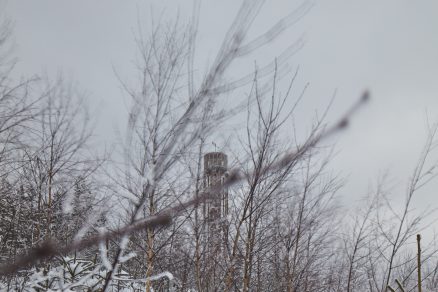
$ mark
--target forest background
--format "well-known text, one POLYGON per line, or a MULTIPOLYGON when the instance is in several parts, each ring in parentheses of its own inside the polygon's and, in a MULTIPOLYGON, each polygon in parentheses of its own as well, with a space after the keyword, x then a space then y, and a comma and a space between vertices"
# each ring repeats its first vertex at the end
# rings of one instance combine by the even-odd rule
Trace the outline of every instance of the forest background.
MULTIPOLYGON (((247 74, 254 76, 255 68, 270 64, 285 51, 293 52, 288 60, 289 67, 280 72, 279 90, 284 93, 292 77, 297 73, 294 83, 295 93, 287 98, 286 113, 306 89, 294 115, 294 139, 302 143, 314 129, 315 122, 331 105, 323 124, 336 124, 367 88, 372 92, 372 102, 355 116, 350 128, 323 144, 328 154, 333 151, 328 167, 343 183, 332 203, 338 208, 351 209, 363 204, 363 198, 375 194, 377 189, 388 195, 391 208, 403 210, 415 167, 433 127, 436 105, 437 47, 438 41, 434 29, 436 5, 433 1, 425 1, 418 5, 406 2, 388 3, 369 2, 356 5, 338 1, 331 3, 318 2, 265 4, 260 10, 247 35, 247 40, 251 40, 294 11, 292 26, 263 47, 231 64, 221 82, 229 82, 247 74)), ((139 3, 122 5, 114 1, 101 4, 55 3, 51 1, 30 4, 10 1, 4 3, 4 19, 12 20, 12 34, 8 38, 8 60, 19 58, 12 71, 6 71, 7 77, 19 83, 20 78, 31 79, 36 75, 43 76, 44 82, 38 80, 37 91, 42 99, 55 88, 54 100, 63 95, 68 99, 70 91, 84 99, 89 109, 90 127, 93 131, 93 146, 87 145, 87 150, 97 150, 99 170, 87 165, 100 178, 109 175, 114 181, 114 167, 100 166, 101 161, 122 161, 126 158, 121 146, 125 146, 127 119, 132 103, 123 87, 134 88, 138 79, 139 54, 138 50, 139 40, 147 41, 151 30, 176 22, 188 25, 192 20, 193 8, 198 16, 196 54, 193 64, 193 80, 201 80, 214 62, 219 47, 239 8, 235 2, 218 4, 202 1, 200 7, 178 3, 139 3)), ((243 141, 239 131, 246 122, 246 110, 241 109, 251 91, 251 81, 233 91, 224 93, 216 103, 219 110, 227 109, 226 105, 232 104, 244 115, 225 115, 220 130, 212 133, 205 141, 205 151, 215 150, 212 141, 234 161, 242 152, 233 146, 243 141), (237 95, 244 97, 235 103, 237 95)), ((426 213, 434 208, 434 180, 417 192, 409 207, 416 215, 426 213)), ((275 71, 272 66, 264 81, 273 80, 275 71)), ((431 213, 422 226, 429 226, 435 217, 431 213)), ((286 127, 279 135, 286 137, 291 134, 286 127)), ((427 163, 435 163, 432 154, 427 163)), ((430 171, 428 164, 423 173, 430 171)), ((104 179, 103 185, 108 185, 108 180, 104 179)), ((416 242, 413 236, 408 242, 416 242)))

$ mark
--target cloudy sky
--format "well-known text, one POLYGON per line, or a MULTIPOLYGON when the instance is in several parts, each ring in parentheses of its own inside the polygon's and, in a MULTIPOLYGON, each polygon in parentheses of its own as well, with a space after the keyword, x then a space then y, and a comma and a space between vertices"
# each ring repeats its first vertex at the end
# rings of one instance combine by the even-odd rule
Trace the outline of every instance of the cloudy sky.
MULTIPOLYGON (((438 122, 438 0, 325 0, 315 2, 309 13, 274 42, 232 68, 229 73, 235 76, 252 71, 254 59, 261 64, 269 62, 299 38, 305 38, 305 46, 289 60, 292 67, 300 66, 298 86, 309 82, 310 86, 299 110, 299 119, 310 121, 316 109, 322 111, 336 90, 336 97, 328 120, 333 120, 354 103, 364 89, 369 89, 373 99, 354 119, 350 129, 335 139, 337 154, 332 164, 336 171, 348 177, 347 184, 341 194, 345 201, 356 200, 367 191, 369 184, 375 182, 380 174, 390 171, 389 187, 393 187, 396 197, 402 198, 407 179, 412 171, 426 137, 427 123, 438 122)), ((74 80, 85 90, 92 105, 99 115, 98 133, 109 141, 114 138, 114 130, 123 126, 119 121, 126 104, 114 73, 115 70, 125 79, 131 79, 136 52, 134 35, 139 23, 146 28, 150 27, 152 19, 181 17, 184 21, 192 12, 192 2, 187 0, 162 1, 68 0, 0 0, 0 8, 14 23, 14 54, 19 60, 16 70, 17 76, 45 72, 51 77, 61 71, 74 80)), ((236 0, 205 0, 201 2, 197 53, 199 65, 211 61, 241 2, 236 0)), ((250 36, 255 36, 301 5, 302 1, 275 0, 265 3, 250 32, 250 36)), ((427 188, 422 194, 421 202, 438 202, 436 187, 427 188)), ((206 65, 200 65, 199 70, 205 70, 206 65)))

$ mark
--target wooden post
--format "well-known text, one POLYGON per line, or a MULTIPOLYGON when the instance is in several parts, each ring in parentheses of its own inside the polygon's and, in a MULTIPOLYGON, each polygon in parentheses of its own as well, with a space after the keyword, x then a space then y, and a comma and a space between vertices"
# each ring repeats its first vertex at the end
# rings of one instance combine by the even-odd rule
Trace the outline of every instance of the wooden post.
POLYGON ((420 234, 417 234, 417 250, 418 252, 417 257, 417 261, 418 279, 418 292, 422 292, 422 286, 421 269, 421 248, 420 244, 421 236, 420 234))

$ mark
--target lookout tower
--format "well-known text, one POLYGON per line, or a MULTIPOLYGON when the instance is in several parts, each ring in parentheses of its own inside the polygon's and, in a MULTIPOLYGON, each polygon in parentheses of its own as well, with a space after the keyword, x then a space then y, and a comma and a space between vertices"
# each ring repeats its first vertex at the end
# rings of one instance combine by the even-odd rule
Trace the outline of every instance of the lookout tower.
MULTIPOLYGON (((204 155, 204 187, 207 188, 223 183, 227 175, 227 155, 221 152, 211 152, 204 155)), ((228 189, 223 189, 217 194, 212 194, 213 198, 207 201, 204 205, 203 213, 205 219, 210 222, 215 221, 219 219, 228 215, 228 189)))
MULTIPOLYGON (((218 263, 222 263, 226 256, 226 244, 228 241, 228 225, 225 219, 228 215, 228 190, 225 188, 221 188, 220 191, 210 193, 210 196, 203 205, 203 222, 205 245, 206 249, 203 253, 204 261, 206 263, 205 270, 205 277, 206 291, 215 291, 215 287, 220 271, 218 263)), ((209 188, 222 184, 225 180, 227 176, 227 155, 221 152, 211 152, 204 155, 204 166, 203 185, 205 190, 209 190, 209 188)))

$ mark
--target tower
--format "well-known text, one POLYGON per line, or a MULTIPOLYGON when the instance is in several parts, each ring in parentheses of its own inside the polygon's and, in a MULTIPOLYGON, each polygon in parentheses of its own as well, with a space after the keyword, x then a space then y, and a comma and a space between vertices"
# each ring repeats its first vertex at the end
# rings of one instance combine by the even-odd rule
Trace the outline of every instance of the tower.
MULTIPOLYGON (((210 195, 203 205, 203 220, 204 240, 203 261, 205 265, 203 269, 203 281, 205 285, 206 291, 217 291, 216 287, 220 286, 221 271, 219 267, 225 265, 224 261, 226 258, 226 244, 228 241, 228 224, 227 220, 228 214, 228 190, 222 187, 221 190, 215 193, 210 193, 210 195)), ((204 155, 204 164, 203 185, 205 190, 209 190, 209 188, 222 184, 225 180, 227 175, 227 156, 221 152, 211 152, 204 155)))
MULTIPOLYGON (((219 152, 211 152, 204 155, 204 189, 223 183, 226 177, 227 173, 227 157, 225 153, 219 152)), ((204 219, 209 222, 213 222, 228 216, 228 189, 223 189, 217 194, 212 194, 213 198, 208 200, 204 205, 203 211, 204 219)))

